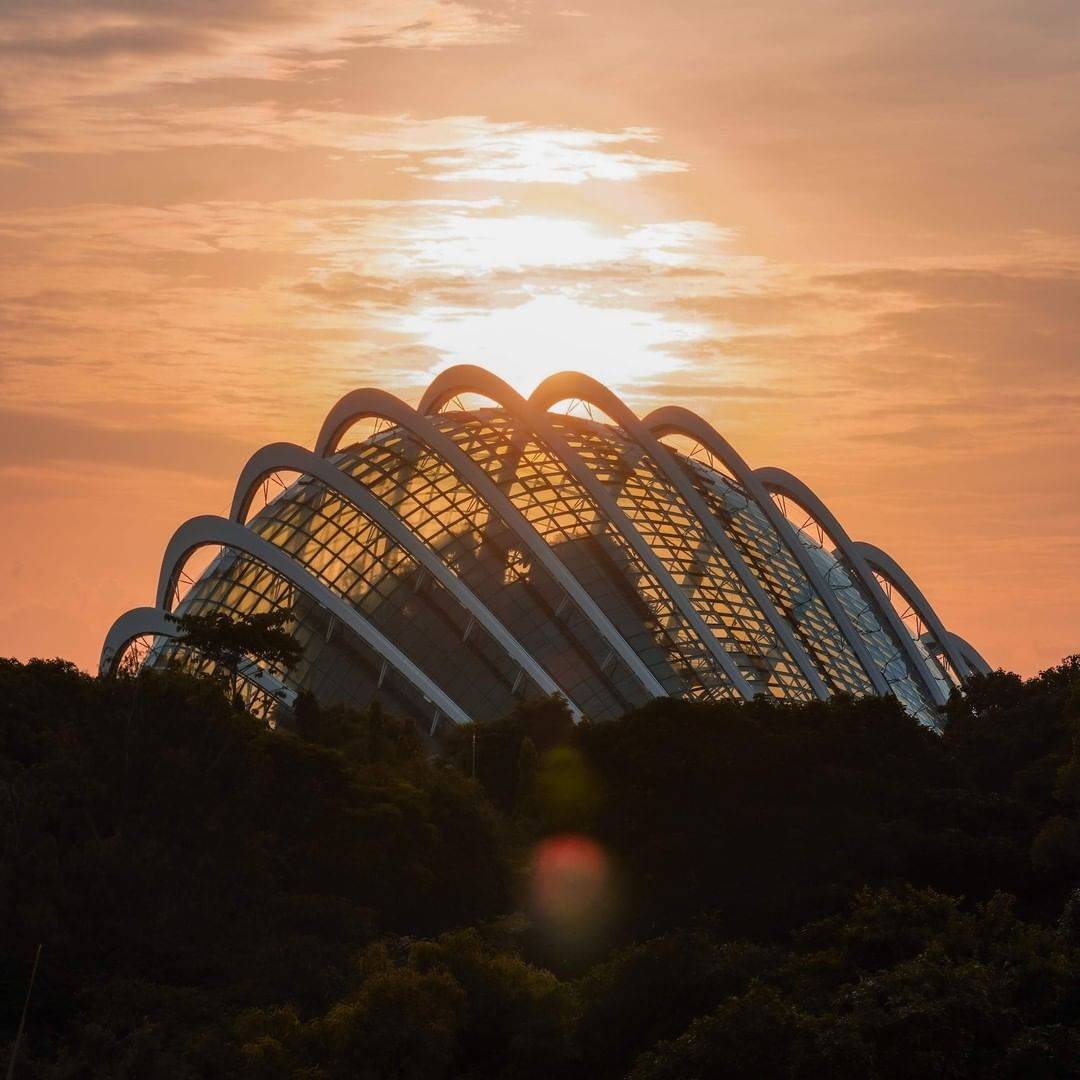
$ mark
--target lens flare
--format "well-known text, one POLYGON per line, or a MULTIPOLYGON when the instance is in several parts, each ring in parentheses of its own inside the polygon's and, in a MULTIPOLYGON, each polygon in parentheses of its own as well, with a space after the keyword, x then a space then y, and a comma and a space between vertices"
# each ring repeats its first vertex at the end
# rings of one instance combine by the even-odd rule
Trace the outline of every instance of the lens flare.
POLYGON ((600 846, 589 838, 576 834, 564 834, 548 838, 539 843, 534 853, 531 870, 530 897, 532 913, 538 928, 556 944, 566 947, 585 947, 602 936, 613 915, 614 889, 612 868, 608 857, 600 846))
POLYGON ((533 786, 534 802, 547 828, 567 831, 586 827, 600 804, 601 795, 598 783, 578 749, 567 746, 559 746, 544 753, 533 786))

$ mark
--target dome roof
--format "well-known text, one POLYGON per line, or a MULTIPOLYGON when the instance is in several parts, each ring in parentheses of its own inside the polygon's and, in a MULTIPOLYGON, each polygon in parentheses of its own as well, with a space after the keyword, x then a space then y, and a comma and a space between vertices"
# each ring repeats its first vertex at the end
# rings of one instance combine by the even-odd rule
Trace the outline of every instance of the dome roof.
POLYGON ((278 442, 255 453, 240 477, 229 518, 197 517, 179 527, 164 556, 156 607, 129 611, 114 624, 102 651, 103 673, 127 662, 205 667, 208 662, 179 640, 169 614, 246 613, 285 609, 303 656, 293 667, 271 670, 251 660, 243 669, 249 706, 270 719, 302 689, 322 700, 363 706, 376 696, 433 732, 440 724, 501 716, 518 700, 560 693, 576 715, 607 720, 658 695, 710 700, 759 695, 807 701, 837 693, 894 694, 909 713, 932 728, 952 687, 987 665, 965 641, 946 630, 911 578, 880 548, 854 540, 808 487, 782 469, 751 469, 713 427, 687 409, 663 407, 640 420, 606 387, 572 372, 547 379, 527 400, 482 368, 452 367, 434 380, 416 410, 380 389, 354 390, 331 409, 313 451, 278 442), (179 586, 188 560, 200 547, 220 550, 182 597, 179 586), (284 474, 296 476, 252 515, 257 494, 284 474), (375 431, 357 440, 351 433, 364 420, 376 420, 375 431), (483 399, 466 409, 463 396, 483 399))

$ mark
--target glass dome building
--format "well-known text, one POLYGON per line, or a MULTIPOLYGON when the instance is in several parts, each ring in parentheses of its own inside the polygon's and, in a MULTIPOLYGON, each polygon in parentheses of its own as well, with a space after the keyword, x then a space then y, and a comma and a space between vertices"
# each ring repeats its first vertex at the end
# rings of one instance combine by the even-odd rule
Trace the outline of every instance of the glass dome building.
POLYGON ((108 633, 100 660, 103 674, 123 664, 210 666, 180 640, 171 616, 222 611, 239 615, 284 609, 304 655, 290 668, 244 664, 244 694, 252 710, 272 721, 304 689, 321 700, 364 706, 377 695, 390 711, 412 716, 426 730, 501 715, 520 700, 561 694, 577 716, 608 720, 658 695, 708 700, 759 695, 806 701, 838 693, 894 695, 911 715, 932 728, 952 688, 988 666, 974 649, 944 626, 917 586, 883 550, 849 536, 817 496, 794 476, 776 468, 751 469, 718 432, 691 411, 667 406, 640 419, 606 387, 573 372, 550 377, 527 400, 486 370, 460 365, 438 375, 416 409, 378 388, 353 391, 330 410, 313 452, 285 442, 269 445, 252 456, 238 481, 229 517, 202 516, 182 524, 165 551, 155 605, 122 614, 108 633))

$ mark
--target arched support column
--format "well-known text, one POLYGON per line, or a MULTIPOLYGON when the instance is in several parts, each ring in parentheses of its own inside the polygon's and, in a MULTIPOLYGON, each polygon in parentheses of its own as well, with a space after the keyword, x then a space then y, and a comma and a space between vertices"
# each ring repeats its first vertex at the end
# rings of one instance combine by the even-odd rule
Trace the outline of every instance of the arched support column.
POLYGON ((767 489, 775 490, 790 498, 808 512, 829 535, 863 584, 880 617, 885 620, 893 636, 907 656, 916 675, 934 703, 940 707, 947 700, 938 682, 931 674, 923 658, 892 604, 885 595, 862 554, 838 520, 809 487, 792 474, 777 468, 765 467, 754 470, 767 489))
MULTIPOLYGON (((112 625, 106 636, 99 662, 99 675, 108 676, 115 674, 119 662, 130 643, 140 637, 149 636, 179 639, 177 622, 159 607, 139 607, 125 612, 112 625)), ((271 697, 289 707, 295 703, 296 693, 284 685, 272 674, 250 659, 244 659, 237 669, 243 678, 271 697)))
POLYGON ((307 475, 352 504, 404 549, 420 565, 445 587, 450 594, 533 680, 544 694, 566 697, 576 720, 580 719, 580 712, 568 696, 479 599, 443 562, 428 545, 418 538, 398 517, 366 488, 326 459, 293 444, 275 443, 261 449, 248 461, 237 482, 230 517, 243 526, 256 490, 266 477, 279 470, 293 471, 307 475))
POLYGON ((487 396, 539 438, 586 492, 657 582, 675 609, 692 629, 702 645, 739 694, 747 699, 754 697, 754 690, 742 675, 732 658, 720 644, 689 599, 615 500, 580 457, 552 426, 546 412, 534 407, 505 382, 486 370, 470 365, 459 365, 444 370, 433 381, 421 400, 420 411, 428 413, 436 412, 445 402, 462 393, 474 392, 487 396))
POLYGON ((156 636, 175 637, 177 632, 175 623, 159 608, 145 606, 127 610, 115 620, 106 634, 99 660, 99 676, 108 676, 114 674, 125 650, 130 643, 139 637, 152 635, 156 636))
POLYGON ((343 434, 358 420, 373 416, 387 419, 408 432, 438 455, 511 529, 522 546, 563 590, 612 651, 652 697, 667 697, 663 687, 594 601, 510 500, 491 480, 486 473, 428 419, 394 396, 378 389, 366 388, 347 393, 330 411, 316 440, 316 453, 324 458, 333 454, 343 434))
POLYGON ((870 567, 883 575, 901 595, 924 625, 929 629, 944 652, 958 679, 963 679, 963 670, 960 654, 933 607, 909 575, 883 550, 871 544, 857 540, 854 545, 870 567))
POLYGON ((986 675, 991 673, 993 669, 977 650, 957 634, 949 632, 948 636, 961 658, 967 665, 971 674, 977 674, 986 675))
POLYGON ((443 714, 459 724, 471 722, 468 714, 407 656, 345 601, 275 546, 234 521, 208 515, 190 519, 178 529, 166 549, 158 585, 158 607, 167 613, 171 610, 177 581, 182 567, 192 552, 203 546, 225 546, 246 554, 273 570, 321 606, 352 631, 414 687, 443 714))
POLYGON ((745 589, 753 599, 780 640, 788 650, 812 690, 819 699, 827 699, 829 693, 813 664, 787 622, 779 613, 757 579, 747 566, 735 545, 670 453, 646 426, 618 396, 591 377, 572 371, 549 376, 535 389, 528 401, 537 408, 546 411, 557 402, 572 398, 588 402, 606 413, 653 462, 678 493, 711 540, 722 552, 745 589))
POLYGON ((726 466, 748 495, 760 508, 782 541, 787 547, 815 591, 822 600, 843 637, 862 667, 876 692, 884 697, 892 692, 847 613, 825 581, 788 520, 777 508, 759 478, 732 446, 711 424, 693 412, 680 407, 662 407, 647 415, 642 422, 658 438, 666 434, 682 435, 698 442, 726 466))

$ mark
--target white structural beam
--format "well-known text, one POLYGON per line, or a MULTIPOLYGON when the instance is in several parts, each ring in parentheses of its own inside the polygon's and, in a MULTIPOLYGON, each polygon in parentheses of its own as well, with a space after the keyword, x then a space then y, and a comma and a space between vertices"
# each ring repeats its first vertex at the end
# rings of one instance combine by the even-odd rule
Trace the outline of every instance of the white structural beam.
POLYGON ((754 470, 767 489, 777 491, 803 508, 828 534, 864 586, 880 617, 884 618, 893 636, 908 657, 913 671, 937 706, 944 705, 947 699, 938 682, 934 677, 892 604, 885 595, 864 557, 838 520, 814 492, 798 478, 782 469, 766 467, 754 470))
MULTIPOLYGON (((182 640, 175 619, 159 608, 146 606, 128 610, 114 622, 106 636, 99 662, 99 674, 103 676, 113 675, 127 647, 139 637, 161 637, 182 640)), ((243 658, 238 668, 242 677, 273 698, 290 707, 295 703, 296 693, 284 685, 272 674, 248 658, 243 658)))
MULTIPOLYGON (((349 502, 405 550, 421 566, 446 588, 449 593, 530 677, 544 694, 569 696, 480 600, 400 518, 365 487, 326 459, 294 444, 276 443, 262 448, 248 461, 237 482, 230 515, 238 524, 244 524, 255 492, 265 478, 280 470, 299 472, 316 480, 323 486, 349 502)), ((570 701, 570 706, 576 720, 580 719, 580 710, 570 701)))
POLYGON ((883 550, 871 544, 856 540, 855 546, 871 568, 882 574, 901 595, 916 615, 931 632, 939 645, 943 650, 958 679, 962 678, 963 671, 960 654, 933 607, 909 575, 883 550))
POLYGON ((350 605, 279 548, 234 521, 208 515, 190 519, 177 530, 166 549, 158 585, 158 608, 170 612, 179 575, 187 559, 196 549, 207 546, 225 546, 248 555, 280 575, 317 603, 352 631, 414 687, 444 715, 459 724, 471 722, 469 715, 405 654, 350 605))
POLYGON ((474 392, 489 398, 538 438, 576 480, 646 568, 738 693, 749 700, 755 692, 687 596, 607 489, 552 425, 547 412, 534 407, 505 382, 486 370, 470 365, 459 365, 443 370, 431 383, 420 404, 420 412, 436 413, 445 402, 463 393, 474 392))
MULTIPOLYGON (((701 526, 695 536, 725 557, 746 601, 756 605, 757 626, 789 652, 803 679, 789 668, 793 681, 824 699, 832 682, 829 665, 754 571, 758 563, 732 538, 677 454, 659 441, 672 433, 695 440, 724 466, 800 567, 807 586, 819 597, 847 648, 837 639, 852 685, 890 694, 890 684, 872 655, 874 640, 864 637, 795 528, 769 494, 774 491, 801 507, 829 536, 885 631, 902 654, 923 698, 942 706, 949 687, 938 671, 940 660, 959 681, 991 668, 971 645, 947 629, 915 583, 888 554, 868 543, 853 541, 824 503, 802 482, 782 469, 752 469, 702 417, 678 407, 660 408, 641 420, 612 391, 584 375, 567 371, 544 380, 528 401, 490 372, 464 364, 438 374, 424 394, 418 411, 381 389, 360 389, 344 396, 326 416, 313 454, 293 444, 277 443, 256 452, 240 476, 229 520, 205 515, 182 524, 166 550, 158 585, 158 606, 133 609, 118 618, 106 635, 99 664, 102 674, 111 673, 135 638, 183 639, 170 613, 178 579, 191 553, 201 547, 226 547, 267 567, 354 633, 389 670, 393 668, 438 715, 463 724, 471 719, 464 708, 343 597, 283 550, 244 526, 255 491, 268 474, 293 470, 350 503, 439 583, 521 670, 545 693, 570 696, 488 606, 395 509, 332 460, 341 438, 356 421, 370 417, 383 419, 412 437, 407 446, 449 472, 506 528, 525 557, 561 591, 559 612, 572 604, 593 629, 607 652, 602 667, 617 659, 647 695, 666 696, 664 686, 555 551, 515 505, 497 476, 492 476, 446 433, 444 422, 431 417, 457 396, 474 392, 496 403, 501 415, 514 421, 513 445, 535 440, 557 461, 642 573, 652 579, 651 594, 680 626, 688 656, 711 669, 699 675, 722 682, 744 698, 755 694, 757 678, 745 676, 732 652, 710 627, 696 595, 674 579, 671 560, 640 531, 613 491, 563 433, 549 407, 571 398, 597 407, 623 433, 626 463, 645 455, 701 526), (887 594, 895 589, 926 631, 917 641, 887 594)), ((241 665, 244 678, 271 697, 289 705, 296 693, 252 660, 241 665)))
POLYGON ((990 674, 993 670, 979 652, 964 639, 957 634, 949 632, 948 636, 960 656, 964 660, 972 674, 990 674))
POLYGON ((175 623, 159 608, 144 606, 126 611, 115 620, 106 635, 99 660, 99 675, 104 676, 114 674, 127 646, 138 637, 152 635, 156 636, 175 637, 177 631, 175 623))
POLYGON ((883 696, 891 693, 889 686, 848 614, 825 580, 791 524, 775 505, 769 494, 752 469, 724 437, 702 417, 682 407, 663 407, 647 415, 642 422, 658 437, 665 435, 680 435, 695 441, 726 466, 732 477, 741 484, 748 497, 756 503, 799 565, 811 586, 824 603, 840 632, 862 667, 876 692, 883 696))
POLYGON ((316 454, 327 458, 335 451, 342 436, 357 421, 370 417, 384 418, 405 430, 439 456, 456 475, 506 523, 522 546, 563 590, 612 651, 652 697, 667 697, 663 687, 587 592, 513 503, 478 465, 474 462, 447 436, 436 428, 429 418, 418 413, 404 402, 382 390, 364 387, 346 394, 328 414, 316 442, 316 454))
POLYGON ((599 409, 619 425, 631 441, 650 457, 658 469, 676 490, 690 512, 695 516, 710 539, 722 552, 736 575, 790 654, 818 699, 827 699, 829 693, 811 660, 794 634, 789 624, 780 614, 756 577, 747 566, 737 548, 672 455, 622 400, 596 380, 576 372, 564 372, 546 378, 530 396, 529 401, 538 408, 546 410, 558 402, 569 399, 585 401, 599 409))

